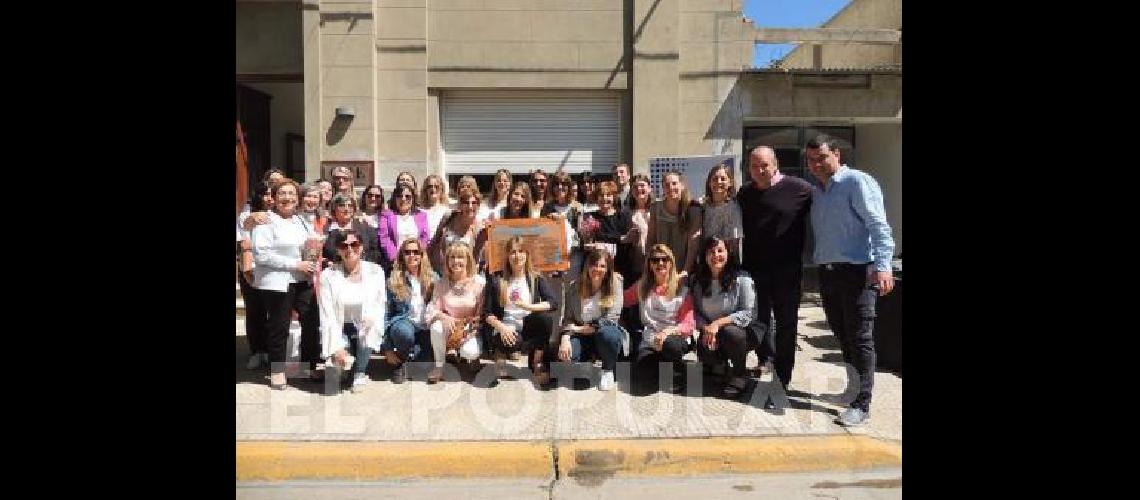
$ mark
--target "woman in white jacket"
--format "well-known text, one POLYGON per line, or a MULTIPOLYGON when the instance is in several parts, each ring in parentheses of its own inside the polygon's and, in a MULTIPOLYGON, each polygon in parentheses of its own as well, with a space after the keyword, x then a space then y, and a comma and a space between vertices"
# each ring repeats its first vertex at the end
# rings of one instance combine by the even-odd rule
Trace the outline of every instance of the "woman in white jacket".
POLYGON ((255 264, 253 284, 267 309, 266 341, 271 367, 270 387, 277 390, 284 390, 286 386, 285 369, 291 310, 297 310, 301 327, 300 353, 302 362, 309 365, 310 374, 314 374, 320 352, 319 317, 315 303, 312 283, 316 267, 316 259, 306 259, 303 250, 308 239, 318 236, 310 224, 297 214, 300 189, 294 181, 286 179, 270 188, 274 201, 273 211, 269 213, 267 223, 258 225, 251 232, 252 250, 255 264))
POLYGON ((337 254, 336 262, 320 274, 320 291, 319 302, 322 356, 328 358, 333 365, 343 369, 351 368, 353 375, 351 390, 358 393, 370 381, 365 371, 372 352, 380 349, 383 340, 386 305, 386 282, 384 272, 380 265, 362 259, 363 245, 360 235, 353 229, 333 230, 330 235, 337 254))

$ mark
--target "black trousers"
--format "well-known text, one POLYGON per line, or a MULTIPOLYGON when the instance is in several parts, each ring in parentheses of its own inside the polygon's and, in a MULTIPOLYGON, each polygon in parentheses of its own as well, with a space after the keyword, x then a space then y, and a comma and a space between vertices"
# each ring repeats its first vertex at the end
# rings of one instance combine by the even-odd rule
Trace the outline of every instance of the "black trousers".
POLYGON ((832 264, 820 266, 820 282, 824 311, 830 328, 840 342, 844 362, 854 367, 860 377, 859 394, 851 405, 869 412, 876 362, 873 332, 879 288, 877 284, 868 284, 867 265, 832 264))
POLYGON ((716 334, 717 347, 715 351, 709 351, 702 340, 697 341, 698 357, 705 363, 717 360, 725 360, 732 363, 730 376, 741 377, 746 375, 746 357, 750 347, 755 347, 755 339, 750 339, 750 333, 745 329, 733 324, 721 327, 716 334))
POLYGON ((268 352, 267 339, 268 316, 260 290, 256 289, 246 279, 244 273, 238 272, 239 285, 245 307, 245 332, 251 354, 268 352))
POLYGON ((297 309, 302 330, 300 345, 300 353, 301 361, 310 363, 310 369, 314 369, 320 360, 319 312, 311 282, 291 283, 285 292, 266 290, 259 291, 264 300, 268 314, 267 343, 271 369, 283 371, 284 363, 287 359, 287 347, 291 317, 291 310, 297 309))
POLYGON ((520 337, 514 345, 508 345, 503 342, 501 335, 489 325, 490 344, 496 353, 509 354, 513 352, 526 352, 531 356, 536 349, 544 348, 548 342, 555 324, 557 311, 547 311, 545 312, 533 312, 524 317, 520 337))
POLYGON ((757 306, 755 323, 756 331, 763 335, 758 344, 757 355, 761 364, 770 359, 773 363, 777 378, 786 388, 790 381, 795 362, 796 339, 798 331, 798 311, 802 289, 803 266, 801 261, 796 261, 753 268, 748 270, 754 280, 757 306))
MULTIPOLYGON (((652 370, 660 362, 668 362, 673 363, 675 369, 682 362, 682 358, 689 350, 689 346, 681 336, 673 335, 666 337, 660 352, 654 350, 647 342, 639 345, 636 363, 638 366, 639 371, 652 370)), ((653 335, 644 331, 641 335, 653 335)))

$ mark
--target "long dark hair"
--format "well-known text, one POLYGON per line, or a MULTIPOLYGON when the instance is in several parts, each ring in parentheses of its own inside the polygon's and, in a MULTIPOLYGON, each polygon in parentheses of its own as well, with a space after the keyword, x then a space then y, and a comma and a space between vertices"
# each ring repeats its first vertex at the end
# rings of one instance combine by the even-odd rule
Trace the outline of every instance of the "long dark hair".
POLYGON ((268 181, 262 181, 257 184, 257 188, 254 192, 253 196, 250 200, 250 206, 251 212, 255 212, 267 210, 263 199, 264 195, 271 192, 271 187, 268 181))
POLYGON ((722 293, 730 289, 740 271, 740 264, 735 252, 724 240, 715 236, 711 236, 704 239, 694 278, 700 286, 705 297, 711 296, 711 289, 712 272, 707 262, 707 252, 719 244, 724 245, 728 255, 725 267, 722 272, 719 280, 722 293))

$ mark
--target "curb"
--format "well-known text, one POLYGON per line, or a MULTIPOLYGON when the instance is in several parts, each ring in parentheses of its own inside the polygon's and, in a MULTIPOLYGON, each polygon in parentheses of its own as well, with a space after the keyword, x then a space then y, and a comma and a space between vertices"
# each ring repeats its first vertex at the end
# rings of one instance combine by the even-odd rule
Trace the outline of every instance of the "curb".
POLYGON ((576 477, 623 475, 648 476, 735 473, 800 472, 831 470, 851 470, 901 466, 902 458, 901 444, 856 435, 746 438, 671 439, 571 441, 559 445, 559 476, 576 477))
POLYGON ((236 480, 241 481, 276 481, 316 479, 379 480, 402 478, 495 477, 572 477, 580 480, 603 479, 616 475, 623 476, 689 475, 731 473, 798 472, 832 470, 854 470, 902 466, 901 443, 854 435, 789 437, 606 440, 505 442, 499 441, 411 442, 285 442, 242 441, 236 443, 236 480))

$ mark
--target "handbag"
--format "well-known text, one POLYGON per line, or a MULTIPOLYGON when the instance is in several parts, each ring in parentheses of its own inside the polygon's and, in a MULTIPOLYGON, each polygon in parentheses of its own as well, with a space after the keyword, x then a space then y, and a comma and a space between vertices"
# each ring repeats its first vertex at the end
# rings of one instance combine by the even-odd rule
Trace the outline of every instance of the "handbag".
POLYGON ((452 330, 449 333, 446 344, 446 350, 457 350, 462 343, 467 339, 470 334, 474 333, 477 327, 477 323, 474 318, 463 318, 454 321, 452 330))

